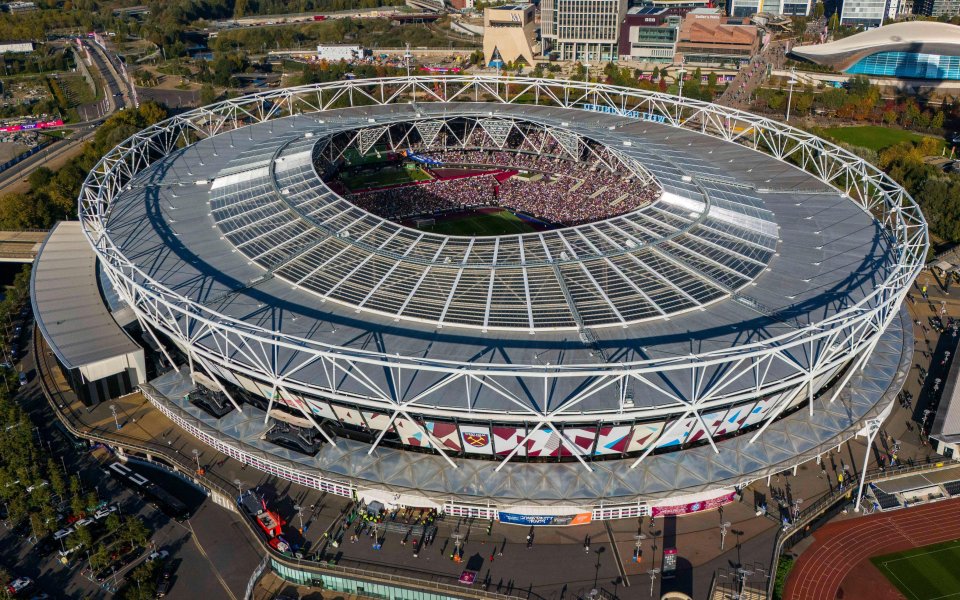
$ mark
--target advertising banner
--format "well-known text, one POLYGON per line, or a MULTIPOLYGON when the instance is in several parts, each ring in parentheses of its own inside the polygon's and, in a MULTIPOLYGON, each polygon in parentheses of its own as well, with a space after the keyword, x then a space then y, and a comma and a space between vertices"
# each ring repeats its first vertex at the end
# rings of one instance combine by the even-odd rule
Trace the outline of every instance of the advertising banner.
POLYGON ((577 525, 590 523, 592 519, 592 514, 588 512, 584 513, 563 515, 526 515, 511 513, 499 512, 499 521, 503 523, 522 525, 539 526, 546 526, 551 525, 556 526, 577 525))
POLYGON ((737 492, 730 492, 730 493, 714 498, 706 500, 684 504, 676 505, 656 506, 651 508, 651 517, 661 516, 681 515, 699 512, 714 509, 734 501, 737 492))

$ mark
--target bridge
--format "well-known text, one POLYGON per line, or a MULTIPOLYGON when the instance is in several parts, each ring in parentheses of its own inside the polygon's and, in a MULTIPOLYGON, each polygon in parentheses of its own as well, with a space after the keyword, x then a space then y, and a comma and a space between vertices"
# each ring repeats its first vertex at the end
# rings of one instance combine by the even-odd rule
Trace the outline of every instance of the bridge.
POLYGON ((41 246, 49 233, 45 230, 11 231, 0 231, 0 262, 13 263, 32 263, 38 253, 41 246))

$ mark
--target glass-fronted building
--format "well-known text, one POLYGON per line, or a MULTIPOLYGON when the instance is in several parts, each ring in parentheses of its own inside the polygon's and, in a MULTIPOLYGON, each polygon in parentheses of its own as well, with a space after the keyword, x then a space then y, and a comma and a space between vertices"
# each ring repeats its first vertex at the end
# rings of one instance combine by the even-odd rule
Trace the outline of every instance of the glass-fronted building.
POLYGON ((626 0, 543 0, 541 7, 541 37, 543 41, 543 51, 545 55, 551 55, 561 60, 571 60, 583 62, 604 62, 617 60, 617 45, 620 23, 626 11, 626 0))
POLYGON ((859 74, 871 76, 883 76, 920 79, 953 80, 960 80, 960 56, 951 56, 895 51, 875 53, 862 59, 845 71, 850 74, 859 74))

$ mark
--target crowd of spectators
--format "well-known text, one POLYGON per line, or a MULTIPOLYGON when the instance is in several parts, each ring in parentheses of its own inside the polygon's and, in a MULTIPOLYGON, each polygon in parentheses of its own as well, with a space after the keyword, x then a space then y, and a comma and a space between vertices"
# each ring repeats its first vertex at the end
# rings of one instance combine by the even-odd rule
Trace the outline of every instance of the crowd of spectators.
POLYGON ((627 177, 595 164, 572 161, 561 156, 493 150, 444 150, 435 152, 423 152, 422 155, 441 162, 444 167, 494 167, 524 172, 523 178, 515 176, 500 182, 490 174, 435 181, 354 194, 349 197, 357 206, 380 216, 396 220, 487 206, 499 206, 528 215, 554 225, 570 225, 595 221, 632 211, 648 204, 657 197, 657 188, 634 177, 627 177))

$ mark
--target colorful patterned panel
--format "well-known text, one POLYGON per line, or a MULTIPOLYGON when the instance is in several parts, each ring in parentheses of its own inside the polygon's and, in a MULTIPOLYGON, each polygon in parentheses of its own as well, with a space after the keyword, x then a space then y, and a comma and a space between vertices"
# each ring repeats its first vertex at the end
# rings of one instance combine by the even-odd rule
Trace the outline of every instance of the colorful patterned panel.
POLYGON ((699 427, 699 423, 696 417, 686 417, 679 425, 675 425, 675 420, 666 426, 665 430, 670 435, 666 437, 656 446, 659 448, 677 446, 688 441, 692 429, 699 427))
POLYGON ((600 426, 598 434, 599 436, 594 453, 598 455, 620 454, 625 451, 628 444, 630 442, 631 426, 600 426))
POLYGON ((328 402, 321 400, 311 400, 309 403, 312 413, 328 420, 336 421, 337 418, 330 406, 328 402))
POLYGON ((722 423, 727 412, 726 408, 718 411, 702 415, 703 421, 707 427, 706 431, 701 423, 697 421, 687 441, 694 442, 702 438, 706 438, 706 434, 708 430, 712 432, 716 430, 722 423))
POLYGON ((647 423, 635 425, 631 434, 630 439, 626 449, 627 452, 634 452, 644 450, 648 446, 654 443, 663 430, 664 426, 663 422, 647 423))
MULTIPOLYGON (((372 412, 368 411, 361 411, 363 416, 371 430, 381 431, 387 427, 388 423, 390 423, 390 415, 385 413, 372 412)), ((389 429, 392 431, 395 429, 392 424, 389 429)))
POLYGON ((430 441, 424 434, 421 428, 409 420, 398 416, 394 423, 395 428, 400 438, 401 442, 407 445, 419 447, 431 447, 430 441))
POLYGON ((782 395, 779 395, 768 400, 759 400, 751 410, 742 427, 748 427, 761 421, 771 414, 775 410, 782 395))
POLYGON ((564 456, 571 454, 563 447, 559 432, 555 430, 544 427, 531 433, 530 437, 526 443, 527 456, 559 456, 562 448, 565 452, 564 456))
MULTIPOLYGON (((507 455, 522 442, 526 435, 526 428, 494 427, 492 429, 495 452, 498 455, 507 455)), ((522 456, 526 454, 522 447, 515 455, 522 456)))
POLYGON ((332 405, 335 413, 337 416, 343 423, 363 427, 367 426, 366 425, 361 416, 360 411, 356 409, 348 408, 337 405, 332 405))
MULTIPOLYGON (((582 455, 589 456, 593 450, 594 443, 597 435, 596 427, 566 427, 564 430, 565 439, 579 449, 582 455)), ((568 448, 564 446, 561 451, 563 456, 571 455, 568 448)))
POLYGON ((447 448, 459 452, 463 449, 460 441, 460 436, 456 424, 444 422, 436 422, 428 421, 425 425, 426 428, 435 439, 440 442, 447 448))
POLYGON ((492 435, 488 426, 480 425, 465 424, 461 423, 459 426, 464 451, 468 453, 472 453, 492 455, 494 452, 492 435))

